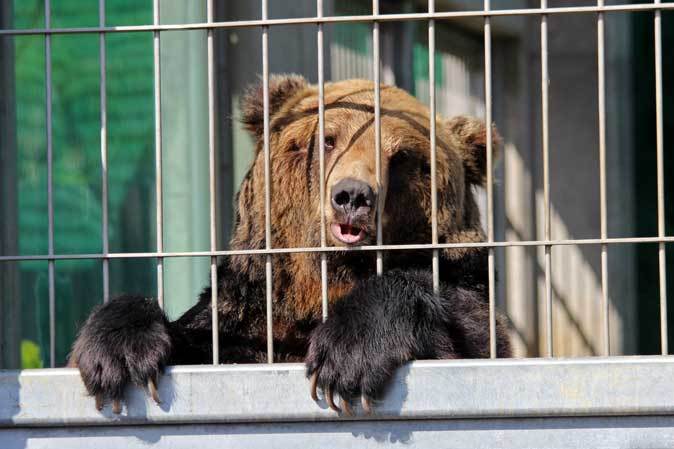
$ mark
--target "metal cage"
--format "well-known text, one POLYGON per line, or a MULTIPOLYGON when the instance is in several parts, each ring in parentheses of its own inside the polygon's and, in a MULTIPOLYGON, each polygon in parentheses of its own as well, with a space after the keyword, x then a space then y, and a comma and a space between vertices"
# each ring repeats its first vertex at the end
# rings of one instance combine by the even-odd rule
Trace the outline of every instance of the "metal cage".
MULTIPOLYGON (((50 0, 45 0, 45 27, 30 29, 0 29, 0 37, 26 35, 45 37, 48 218, 48 255, 0 255, 0 261, 46 260, 48 264, 50 359, 54 367, 56 331, 54 263, 66 259, 101 259, 104 299, 109 300, 109 262, 113 259, 147 258, 156 260, 158 302, 163 305, 163 263, 166 258, 209 256, 213 312, 217 301, 217 258, 240 254, 253 254, 266 256, 267 349, 269 363, 273 363, 272 314, 272 255, 297 252, 320 252, 323 318, 327 319, 327 252, 341 250, 326 245, 325 216, 321 221, 320 247, 276 248, 271 246, 269 115, 269 27, 302 23, 316 28, 320 142, 324 141, 324 25, 336 23, 371 23, 374 74, 377 180, 381 177, 380 83, 381 79, 380 24, 391 21, 419 21, 428 23, 430 114, 436 116, 435 72, 436 32, 437 21, 471 17, 483 20, 485 120, 492 124, 492 18, 502 16, 532 16, 540 18, 540 78, 544 203, 544 240, 497 241, 494 232, 494 168, 491 127, 487 127, 486 242, 476 243, 438 243, 437 208, 435 119, 430 121, 432 212, 432 242, 412 245, 383 245, 380 206, 377 210, 377 244, 349 250, 377 252, 377 274, 383 273, 382 253, 410 249, 431 249, 434 287, 438 288, 439 250, 445 248, 479 247, 488 249, 491 358, 496 358, 495 311, 495 248, 520 246, 544 248, 546 359, 457 361, 420 361, 401 369, 376 416, 343 420, 316 406, 305 392, 307 384, 300 365, 220 366, 218 358, 218 315, 213 313, 213 367, 172 367, 161 386, 162 396, 172 398, 161 409, 146 405, 142 394, 133 390, 126 414, 116 417, 95 413, 74 370, 62 369, 0 373, 0 446, 7 448, 30 447, 139 447, 153 441, 169 447, 278 446, 383 446, 406 442, 422 447, 650 447, 670 445, 674 434, 674 361, 667 356, 667 309, 665 245, 674 241, 665 231, 665 199, 663 149, 662 10, 674 10, 674 4, 657 1, 641 4, 607 5, 550 7, 542 0, 538 8, 496 10, 485 0, 480 10, 436 12, 434 0, 429 0, 427 13, 381 14, 378 0, 373 0, 371 15, 323 16, 323 0, 316 0, 316 15, 303 18, 268 19, 268 0, 262 0, 262 17, 255 20, 215 22, 213 0, 208 0, 206 23, 160 24, 158 0, 153 1, 153 24, 133 26, 105 26, 105 0, 99 0, 99 26, 55 29, 50 24, 50 0), (605 14, 637 11, 653 13, 655 48, 657 187, 657 236, 612 238, 607 233, 605 14), (594 14, 597 20, 600 216, 600 238, 555 240, 551 234, 549 174, 548 17, 561 14, 594 14), (221 28, 260 27, 262 31, 262 73, 264 100, 265 214, 265 250, 218 250, 216 244, 216 147, 214 31, 221 28), (57 254, 54 248, 51 37, 58 34, 99 34, 102 197, 102 254, 57 254), (108 234, 108 168, 106 90, 106 35, 124 32, 149 32, 153 33, 157 251, 139 253, 110 253, 108 234), (160 33, 175 30, 207 30, 210 251, 170 252, 163 247, 160 33), (607 248, 622 243, 658 243, 661 356, 610 358, 607 248), (595 245, 601 247, 601 270, 603 357, 571 360, 553 359, 551 248, 558 245, 595 245), (221 392, 221 399, 214 399, 213 390, 221 392)), ((325 162, 323 144, 320 148, 321 202, 324 202, 325 162)))

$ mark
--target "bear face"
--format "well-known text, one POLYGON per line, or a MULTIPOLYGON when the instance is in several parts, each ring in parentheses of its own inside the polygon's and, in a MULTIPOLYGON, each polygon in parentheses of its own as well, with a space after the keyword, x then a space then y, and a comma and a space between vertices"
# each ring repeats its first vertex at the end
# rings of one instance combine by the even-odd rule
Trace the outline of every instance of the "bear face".
MULTIPOLYGON (((381 180, 377 183, 376 174, 374 84, 365 80, 351 80, 326 84, 324 89, 325 111, 325 194, 321 211, 319 159, 318 89, 299 76, 273 76, 269 81, 269 143, 271 178, 271 246, 277 248, 318 247, 321 240, 321 213, 325 216, 327 245, 345 247, 376 244, 376 210, 381 207, 383 244, 415 244, 431 242, 431 178, 430 121, 428 108, 403 90, 390 86, 381 86, 381 180)), ((476 242, 484 239, 472 186, 484 183, 486 155, 486 128, 481 120, 461 116, 445 122, 438 117, 436 124, 437 216, 439 242, 476 242)), ((265 194, 264 113, 262 88, 259 84, 245 95, 242 102, 243 122, 255 140, 255 159, 239 191, 237 221, 232 242, 233 249, 265 248, 265 194)), ((275 280, 283 278, 277 292, 297 305, 307 303, 316 306, 320 284, 316 253, 289 254, 281 266, 292 266, 292 280, 280 270, 275 280), (314 295, 312 300, 296 296, 314 295)), ((332 252, 328 256, 337 269, 330 271, 331 289, 343 293, 355 279, 369 275, 374 267, 374 251, 364 252, 332 252)), ((259 265, 251 257, 237 256, 232 262, 244 271, 259 265)), ((442 258, 456 260, 471 251, 467 249, 445 249, 442 258)), ((399 256, 391 254, 389 268, 397 267, 399 256)), ((495 149, 498 137, 494 129, 495 149)))

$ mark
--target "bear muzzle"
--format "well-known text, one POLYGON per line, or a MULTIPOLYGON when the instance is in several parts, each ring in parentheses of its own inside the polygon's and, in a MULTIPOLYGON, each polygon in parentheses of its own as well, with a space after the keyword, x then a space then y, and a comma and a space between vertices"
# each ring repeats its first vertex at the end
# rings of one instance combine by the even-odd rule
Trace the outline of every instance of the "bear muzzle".
POLYGON ((368 183, 352 178, 345 178, 336 183, 331 190, 331 201, 334 219, 330 226, 333 236, 339 241, 348 245, 354 245, 360 243, 366 239, 370 225, 377 203, 377 196, 374 190, 368 183))

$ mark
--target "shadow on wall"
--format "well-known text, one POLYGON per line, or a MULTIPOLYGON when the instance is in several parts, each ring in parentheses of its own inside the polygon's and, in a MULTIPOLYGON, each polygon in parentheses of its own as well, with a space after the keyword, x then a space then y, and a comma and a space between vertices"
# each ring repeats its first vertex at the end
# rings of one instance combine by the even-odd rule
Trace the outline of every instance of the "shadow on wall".
POLYGON ((21 371, 4 371, 0 370, 0 440, 3 448, 12 449, 22 449, 27 447, 27 437, 20 432, 13 431, 11 427, 7 428, 13 423, 13 418, 21 414, 21 394, 20 375, 21 371))
MULTIPOLYGON (((75 370, 44 370, 6 371, 0 373, 0 439, 3 449, 58 447, 145 447, 149 444, 160 444, 181 447, 231 441, 254 447, 261 447, 253 443, 265 441, 275 445, 286 436, 294 435, 297 440, 291 447, 300 447, 296 443, 308 436, 315 438, 337 435, 343 440, 371 445, 386 443, 406 444, 413 441, 413 428, 398 420, 408 396, 408 383, 411 370, 409 365, 400 368, 386 393, 386 400, 376 403, 379 420, 362 422, 347 420, 330 412, 314 415, 316 408, 328 408, 324 401, 314 404, 308 396, 308 384, 301 366, 289 366, 290 372, 271 372, 251 366, 253 372, 237 373, 237 368, 228 373, 209 373, 208 367, 196 370, 196 377, 180 369, 171 369, 159 382, 159 393, 163 402, 158 408, 142 389, 132 387, 125 392, 128 399, 120 415, 113 414, 109 404, 99 413, 95 408, 93 398, 87 396, 75 370), (297 413, 292 401, 285 403, 284 399, 289 393, 307 407, 304 422, 287 423, 281 415, 297 413), (251 424, 225 423, 221 426, 202 423, 217 420, 220 413, 225 416, 242 418, 251 424), (263 391, 285 384, 284 392, 251 393, 251 387, 263 391), (330 422, 313 422, 311 416, 327 416, 330 422), (277 403, 265 405, 265 399, 277 403), (54 383, 59 383, 58 391, 54 390, 54 383), (22 427, 11 427, 18 422, 22 427)), ((355 415, 362 415, 362 409, 354 402, 355 415)))

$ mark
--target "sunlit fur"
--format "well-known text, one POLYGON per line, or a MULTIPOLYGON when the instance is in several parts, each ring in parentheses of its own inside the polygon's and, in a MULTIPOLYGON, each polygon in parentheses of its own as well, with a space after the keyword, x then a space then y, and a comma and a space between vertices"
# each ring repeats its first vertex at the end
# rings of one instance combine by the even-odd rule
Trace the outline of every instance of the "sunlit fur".
MULTIPOLYGON (((487 262, 485 250, 460 248, 441 250, 439 259, 440 291, 434 294, 430 272, 432 254, 430 250, 384 251, 385 276, 375 275, 375 252, 344 250, 327 253, 330 317, 321 325, 321 255, 307 252, 272 255, 272 280, 274 356, 277 361, 306 361, 309 375, 316 375, 318 387, 334 387, 341 395, 378 395, 396 367, 407 361, 423 357, 437 358, 488 357, 489 341, 487 262)), ((374 86, 370 81, 354 80, 325 84, 325 133, 335 144, 325 155, 325 196, 322 210, 320 192, 317 88, 298 76, 276 76, 269 80, 269 135, 271 220, 271 247, 276 248, 319 247, 321 242, 321 213, 329 227, 335 218, 330 200, 331 187, 348 176, 371 185, 380 199, 383 244, 431 243, 430 126, 428 108, 413 97, 396 87, 381 86, 381 182, 377 184, 375 165, 374 86)), ((196 305, 174 322, 169 322, 154 302, 141 296, 118 298, 96 309, 82 328, 70 358, 70 366, 78 366, 88 390, 100 401, 120 398, 127 383, 143 385, 167 364, 211 362, 211 286, 205 288, 196 305)), ((473 189, 485 180, 486 128, 482 121, 464 116, 446 120, 436 120, 437 146, 437 226, 439 243, 482 241, 484 237, 473 189)), ((217 290, 221 363, 266 362, 266 255, 239 255, 220 259, 217 290)), ((254 161, 242 183, 236 201, 236 220, 230 247, 237 250, 265 249, 265 172, 263 87, 257 84, 244 95, 242 103, 243 121, 255 144, 254 161)), ((497 317, 497 354, 503 358, 511 353, 503 322, 497 317)), ((376 216, 374 208, 364 220, 367 236, 361 244, 376 244, 376 216)), ((344 247, 326 228, 327 246, 344 247)), ((498 135, 494 129, 494 150, 498 145, 498 135)))

